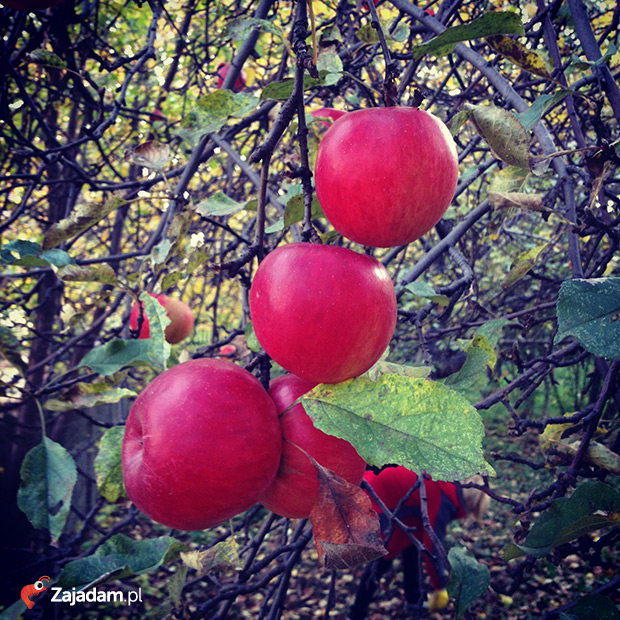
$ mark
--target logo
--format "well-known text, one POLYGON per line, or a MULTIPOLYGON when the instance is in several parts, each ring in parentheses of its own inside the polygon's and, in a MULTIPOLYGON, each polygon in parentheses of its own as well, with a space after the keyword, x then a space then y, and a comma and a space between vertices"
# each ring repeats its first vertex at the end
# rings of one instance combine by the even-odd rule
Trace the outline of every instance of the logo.
POLYGON ((47 589, 43 582, 50 583, 50 577, 46 576, 42 576, 33 584, 29 584, 23 587, 21 591, 21 598, 30 610, 33 608, 35 603, 34 598, 38 596, 47 589))

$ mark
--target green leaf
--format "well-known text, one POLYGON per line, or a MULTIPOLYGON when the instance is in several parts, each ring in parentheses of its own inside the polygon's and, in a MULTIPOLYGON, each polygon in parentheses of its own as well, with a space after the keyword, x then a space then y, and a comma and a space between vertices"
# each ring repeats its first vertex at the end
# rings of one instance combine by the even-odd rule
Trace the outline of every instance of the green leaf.
POLYGON ((542 557, 558 546, 576 539, 585 534, 604 528, 620 524, 620 492, 611 486, 599 481, 587 481, 579 486, 569 498, 559 498, 553 501, 548 509, 544 511, 533 525, 523 545, 511 545, 504 551, 504 559, 509 560, 526 554, 536 557, 542 557))
MULTIPOLYGON (((173 271, 166 274, 163 279, 161 283, 161 290, 164 291, 175 286, 181 279, 187 275, 179 271, 173 271)), ((189 270, 188 273, 192 273, 189 270)))
MULTIPOLYGON (((302 221, 304 217, 304 200, 303 195, 299 194, 292 197, 287 203, 285 207, 285 211, 283 217, 273 224, 265 228, 265 233, 271 233, 280 231, 294 224, 302 221)), ((311 209, 311 215, 312 219, 325 217, 317 197, 314 195, 312 200, 311 209)))
POLYGON ((482 348, 470 346, 467 350, 467 356, 465 362, 458 372, 448 376, 445 380, 445 385, 456 390, 462 390, 471 386, 485 373, 487 364, 489 361, 489 355, 487 351, 482 348))
POLYGON ((431 301, 444 306, 448 304, 449 300, 447 296, 437 294, 434 290, 428 283, 421 281, 416 281, 408 284, 404 287, 407 291, 417 296, 429 299, 431 301))
POLYGON ((80 365, 90 367, 92 370, 105 376, 113 374, 124 367, 137 365, 141 362, 151 364, 150 353, 151 346, 149 338, 145 340, 114 340, 92 350, 84 357, 80 365))
POLYGON ((227 216, 238 212, 244 209, 247 203, 240 203, 228 197, 220 190, 218 190, 210 197, 200 202, 196 207, 196 212, 200 215, 207 217, 216 216, 227 216))
POLYGON ((484 459, 482 452, 483 425, 478 413, 464 397, 437 382, 385 373, 375 381, 362 376, 336 385, 319 385, 302 397, 303 405, 318 429, 349 441, 369 464, 379 466, 394 463, 403 465, 417 472, 425 471, 437 480, 459 480, 483 471, 494 473, 492 468, 484 459))
POLYGON ((520 280, 536 266, 540 254, 548 247, 549 243, 532 247, 528 250, 521 253, 511 265, 509 272, 501 283, 502 290, 506 290, 520 280))
POLYGON ((513 113, 494 105, 475 105, 466 103, 462 108, 470 113, 469 117, 474 124, 479 134, 491 148, 495 156, 510 165, 530 170, 530 157, 529 150, 530 136, 513 113))
POLYGON ((122 473, 121 452, 125 426, 114 426, 105 432, 100 441, 99 450, 94 462, 94 468, 97 487, 102 496, 112 503, 116 502, 121 496, 126 497, 122 473))
POLYGON ((494 193, 505 194, 516 192, 522 192, 529 176, 529 172, 517 166, 508 166, 499 170, 495 171, 489 179, 488 192, 490 194, 494 193))
POLYGON ((44 250, 49 250, 74 237, 86 230, 100 221, 113 211, 127 204, 127 201, 121 197, 114 195, 102 205, 96 202, 84 203, 80 203, 69 217, 64 219, 53 225, 49 228, 45 235, 42 246, 44 250))
MULTIPOLYGON (((291 96, 294 84, 294 78, 286 78, 284 80, 267 84, 263 89, 260 97, 261 101, 269 99, 274 100, 286 100, 291 96)), ((307 74, 304 77, 304 91, 317 86, 325 84, 325 77, 329 74, 325 71, 319 71, 319 79, 314 78, 307 74)))
POLYGON ((518 323, 513 323, 508 319, 493 319, 488 321, 476 329, 475 335, 484 336, 488 341, 492 347, 496 347, 499 340, 503 332, 504 327, 508 325, 514 324, 518 325, 518 323))
POLYGON ((245 328, 245 332, 244 334, 248 348, 254 352, 260 352, 261 346, 255 334, 252 323, 248 323, 245 328))
POLYGON ((454 599, 456 610, 456 617, 461 618, 465 613, 470 605, 487 591, 490 581, 490 571, 485 565, 481 564, 463 547, 454 547, 449 550, 448 559, 451 566, 450 578, 447 587, 448 595, 454 599))
POLYGON ((68 253, 62 250, 56 249, 53 249, 42 252, 38 257, 48 262, 49 264, 59 268, 64 267, 68 265, 74 265, 75 261, 70 257, 68 253))
MULTIPOLYGON (((408 38, 410 30, 409 26, 403 22, 399 23, 392 33, 391 31, 392 25, 392 20, 383 20, 379 19, 380 23, 385 36, 386 41, 404 42, 408 38)), ((372 23, 367 23, 358 29, 356 36, 362 42, 368 44, 374 44, 379 42, 379 38, 377 30, 373 27, 372 23)))
POLYGON ((143 305, 145 314, 149 321, 150 331, 150 338, 135 340, 114 340, 92 350, 84 356, 80 366, 88 366, 93 370, 105 376, 113 374, 125 366, 134 366, 146 363, 158 370, 166 370, 167 361, 170 356, 171 346, 165 339, 165 329, 170 322, 165 310, 161 304, 147 293, 143 292, 139 298, 143 305))
POLYGON ((620 611, 611 599, 602 595, 593 594, 581 597, 575 605, 567 611, 559 614, 560 620, 620 620, 620 611))
POLYGON ((200 98, 194 105, 191 111, 184 117, 181 128, 178 132, 180 136, 195 144, 202 135, 219 131, 228 121, 229 117, 242 117, 257 107, 259 101, 252 93, 235 93, 226 89, 218 89, 200 98))
POLYGON ((67 62, 49 50, 37 49, 30 52, 27 56, 27 61, 44 66, 57 68, 58 69, 63 69, 67 68, 67 62))
POLYGON ((620 357, 620 278, 616 277, 573 280, 562 282, 557 307, 558 331, 555 338, 555 344, 569 336, 574 336, 586 350, 598 356, 612 358, 620 357))
POLYGON ((87 266, 80 266, 72 264, 61 267, 58 271, 58 277, 65 282, 83 282, 87 281, 94 282, 99 282, 105 284, 117 284, 116 274, 112 267, 105 263, 87 266))
POLYGON ((153 249, 150 256, 151 263, 153 267, 164 264, 166 261, 172 247, 172 244, 170 240, 166 238, 161 240, 153 249))
POLYGON ((268 20, 251 17, 244 17, 229 22, 226 26, 226 31, 231 38, 238 41, 244 41, 254 30, 259 29, 264 32, 268 32, 283 39, 283 41, 286 37, 284 31, 280 26, 268 20))
POLYGON ((463 41, 503 34, 524 34, 524 27, 519 14, 511 11, 490 11, 467 24, 460 25, 449 28, 426 43, 413 48, 413 56, 414 60, 421 58, 426 53, 437 56, 443 56, 450 53, 456 44, 463 41))
POLYGON ((326 73, 337 74, 342 74, 343 70, 343 66, 342 61, 334 46, 321 50, 317 60, 317 70, 322 71, 323 69, 326 73))
POLYGON ((12 330, 7 327, 0 325, 0 355, 7 361, 19 370, 24 377, 27 372, 27 365, 22 358, 20 352, 22 344, 12 330))
POLYGON ((1 254, 3 262, 7 262, 9 263, 16 260, 15 253, 18 255, 17 258, 21 258, 25 256, 36 256, 41 249, 41 245, 38 243, 26 240, 14 240, 0 247, 1 254))
POLYGON ((152 572, 164 563, 173 560, 185 546, 173 537, 163 536, 148 540, 135 541, 122 534, 117 534, 101 545, 93 555, 70 562, 64 568, 58 580, 58 585, 64 589, 74 587, 81 589, 85 589, 96 583, 99 584, 110 579, 118 579, 134 575, 152 572))
POLYGON ((27 453, 21 468, 22 483, 18 491, 17 502, 20 509, 25 513, 35 529, 48 529, 53 543, 57 542, 64 528, 70 510, 72 493, 77 479, 77 469, 72 456, 64 447, 46 437, 42 442, 27 453))
POLYGON ((171 346, 165 339, 165 329, 170 323, 170 319, 167 315, 166 311, 161 304, 147 293, 143 291, 139 298, 144 305, 144 310, 149 321, 150 329, 150 337, 147 341, 149 344, 149 360, 155 368, 162 370, 166 369, 167 361, 170 355, 171 346))
POLYGON ((532 104, 528 110, 514 114, 526 130, 531 130, 542 118, 544 114, 567 96, 575 91, 561 89, 552 94, 544 94, 539 96, 532 104))
POLYGON ((618 49, 614 44, 610 44, 607 52, 600 58, 595 61, 585 61, 574 55, 572 56, 573 62, 568 66, 584 71, 595 68, 606 63, 617 53, 618 49))

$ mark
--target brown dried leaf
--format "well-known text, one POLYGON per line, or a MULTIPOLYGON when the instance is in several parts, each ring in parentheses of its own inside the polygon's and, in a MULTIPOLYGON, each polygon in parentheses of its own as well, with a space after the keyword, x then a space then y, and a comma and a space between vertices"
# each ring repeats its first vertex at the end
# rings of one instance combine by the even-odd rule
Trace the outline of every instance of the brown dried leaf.
POLYGON ((309 518, 313 526, 314 535, 319 561, 319 567, 327 569, 348 569, 384 556, 387 552, 382 541, 378 516, 372 509, 369 497, 360 487, 352 485, 315 461, 310 457, 316 469, 320 484, 319 496, 309 518))
POLYGON ((546 211, 541 196, 537 194, 530 194, 522 192, 489 192, 488 199, 491 205, 495 208, 510 208, 515 207, 526 210, 539 211, 546 211))
POLYGON ((128 153, 131 161, 136 164, 153 170, 160 171, 168 164, 171 159, 170 149, 168 145, 159 143, 155 141, 148 141, 138 145, 128 153))

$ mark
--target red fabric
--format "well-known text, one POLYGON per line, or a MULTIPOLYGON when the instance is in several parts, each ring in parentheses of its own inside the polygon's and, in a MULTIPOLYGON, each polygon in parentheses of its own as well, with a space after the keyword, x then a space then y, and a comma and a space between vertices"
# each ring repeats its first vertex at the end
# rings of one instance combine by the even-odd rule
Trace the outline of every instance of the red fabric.
MULTIPOLYGON (((445 533, 445 527, 450 520, 465 518, 466 512, 459 490, 453 483, 424 479, 430 525, 441 538, 445 533)), ((385 468, 378 475, 371 471, 366 472, 364 478, 390 511, 394 510, 401 499, 417 481, 417 474, 401 466, 385 468)), ((403 509, 404 516, 399 516, 400 520, 408 526, 414 528, 411 532, 425 547, 429 552, 433 553, 432 541, 424 529, 420 509, 420 492, 418 488, 405 503, 403 509)), ((412 544, 406 532, 395 523, 391 537, 387 545, 388 554, 385 559, 393 558, 412 544)), ((425 565, 434 589, 440 589, 446 585, 436 571, 427 554, 424 554, 425 565)), ((374 510, 381 515, 381 510, 376 502, 370 497, 374 510)), ((388 526, 386 520, 382 527, 388 526)))

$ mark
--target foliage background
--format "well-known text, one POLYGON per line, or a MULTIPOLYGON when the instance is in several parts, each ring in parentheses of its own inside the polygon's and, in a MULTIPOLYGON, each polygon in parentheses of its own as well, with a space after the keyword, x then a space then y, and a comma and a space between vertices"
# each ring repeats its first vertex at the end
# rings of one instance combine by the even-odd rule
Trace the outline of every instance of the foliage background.
MULTIPOLYGON (((66 0, 45 12, 0 9, 2 79, 0 83, 0 250, 2 259, 0 313, 2 443, 3 569, 2 604, 12 605, 22 586, 45 574, 57 578, 71 562, 92 558, 120 533, 136 543, 171 534, 136 512, 119 491, 119 478, 94 475, 103 432, 123 425, 134 395, 168 364, 210 354, 246 331, 250 319, 246 294, 259 258, 278 244, 322 235, 324 240, 372 253, 388 267, 399 292, 399 320, 388 361, 429 368, 431 378, 446 381, 474 404, 486 424, 485 454, 499 475, 489 481, 494 510, 481 526, 453 527, 451 543, 464 544, 491 572, 491 586, 470 612, 478 617, 560 617, 559 605, 575 605, 583 592, 617 596, 617 520, 562 545, 538 560, 532 555, 506 562, 501 555, 511 541, 521 544, 542 511, 589 478, 618 488, 618 310, 619 242, 617 129, 620 112, 617 45, 619 10, 617 3, 576 0, 515 4, 456 0, 417 5, 397 0, 378 5, 385 47, 363 6, 348 2, 314 2, 319 79, 309 82, 300 107, 300 75, 313 66, 306 5, 274 1, 103 2, 66 0), (324 127, 305 113, 326 105, 346 110, 383 105, 387 94, 404 106, 420 102, 453 128, 462 172, 452 207, 435 230, 409 247, 367 250, 334 235, 315 202, 311 220, 311 167, 324 127), (191 339, 168 350, 159 331, 147 346, 132 338, 126 319, 139 293, 146 290, 180 296, 192 306, 197 324, 191 339), (567 325, 597 303, 571 279, 602 282, 602 316, 587 316, 581 333, 567 325), (237 95, 218 88, 216 69, 223 60, 234 65, 222 86, 231 87, 243 68, 247 84, 237 95), (106 344, 120 338, 128 344, 113 361, 106 344), (446 26, 455 39, 448 47, 433 45, 446 26), (589 448, 602 445, 604 459, 592 459, 589 448), (64 501, 60 513, 49 497, 64 501)), ((144 587, 148 613, 182 617, 343 617, 360 569, 317 574, 308 525, 281 521, 258 509, 235 521, 244 571, 198 573, 179 562, 166 538, 131 576, 115 575, 126 588, 144 587)), ((231 537, 225 528, 213 532, 172 534, 195 550, 231 537)), ((241 361, 266 382, 269 362, 257 349, 241 361)), ((399 594, 386 590, 381 612, 400 618, 399 594)), ((116 618, 129 612, 120 608, 106 612, 116 618)), ((31 614, 51 613, 43 602, 31 614)))

